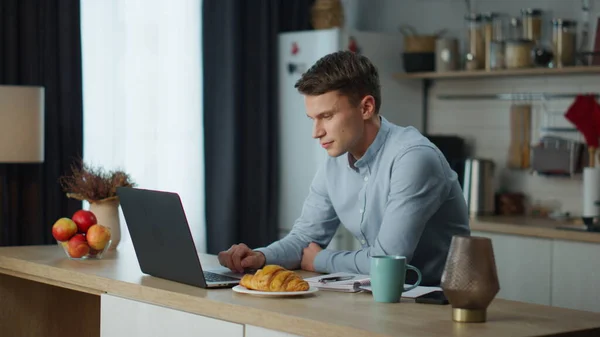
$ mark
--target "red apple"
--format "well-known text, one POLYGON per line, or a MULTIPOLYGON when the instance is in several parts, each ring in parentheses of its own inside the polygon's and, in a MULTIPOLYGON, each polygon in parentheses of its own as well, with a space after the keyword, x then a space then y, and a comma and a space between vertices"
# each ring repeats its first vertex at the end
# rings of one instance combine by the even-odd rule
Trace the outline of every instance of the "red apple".
POLYGON ((86 238, 89 245, 92 249, 97 250, 103 250, 108 243, 111 237, 111 233, 110 229, 104 226, 99 224, 95 224, 89 228, 86 234, 86 238))
POLYGON ((76 234, 69 240, 68 245, 68 253, 70 257, 76 258, 80 258, 84 256, 89 253, 90 249, 85 237, 83 234, 76 234))
POLYGON ((95 215, 91 211, 85 210, 79 210, 72 215, 72 219, 77 225, 79 233, 87 233, 88 229, 93 225, 97 223, 97 219, 95 215))
POLYGON ((77 233, 78 228, 75 222, 71 219, 64 217, 66 218, 61 218, 55 222, 52 228, 52 234, 55 239, 60 242, 68 241, 72 237, 77 233))

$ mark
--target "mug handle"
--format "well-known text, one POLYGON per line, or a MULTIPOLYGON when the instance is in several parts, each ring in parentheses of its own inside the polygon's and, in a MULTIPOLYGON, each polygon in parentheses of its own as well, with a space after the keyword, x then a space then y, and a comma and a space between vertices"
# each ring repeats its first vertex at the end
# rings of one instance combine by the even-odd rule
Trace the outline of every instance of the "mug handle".
POLYGON ((417 273, 418 277, 417 281, 411 286, 408 286, 410 287, 404 289, 404 292, 411 290, 417 287, 421 283, 422 277, 421 273, 418 268, 415 267, 411 265, 406 265, 407 270, 409 269, 414 271, 417 273))

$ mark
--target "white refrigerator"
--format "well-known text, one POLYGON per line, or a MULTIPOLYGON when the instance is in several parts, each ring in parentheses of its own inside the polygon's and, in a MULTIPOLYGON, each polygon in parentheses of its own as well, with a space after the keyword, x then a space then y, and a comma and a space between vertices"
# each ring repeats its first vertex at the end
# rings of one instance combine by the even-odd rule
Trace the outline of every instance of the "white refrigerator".
MULTIPOLYGON (((320 58, 330 53, 341 50, 352 50, 368 57, 378 69, 382 91, 382 103, 380 114, 392 122, 403 126, 411 125, 421 130, 421 87, 419 81, 400 81, 393 78, 394 74, 403 71, 401 55, 402 49, 402 35, 352 31, 336 28, 332 29, 281 33, 279 37, 278 63, 279 89, 279 172, 280 176, 279 193, 279 233, 281 238, 287 234, 299 216, 315 172, 327 155, 326 151, 320 147, 318 141, 312 138, 312 121, 307 118, 303 98, 293 86, 304 72, 320 58)), ((336 236, 328 248, 346 250, 351 250, 360 246, 353 236, 340 225, 336 236)))

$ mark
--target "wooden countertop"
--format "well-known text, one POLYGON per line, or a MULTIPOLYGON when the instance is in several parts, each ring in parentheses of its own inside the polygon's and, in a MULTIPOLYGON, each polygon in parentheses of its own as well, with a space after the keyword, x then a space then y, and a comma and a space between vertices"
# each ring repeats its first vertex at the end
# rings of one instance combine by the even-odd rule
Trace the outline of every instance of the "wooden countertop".
POLYGON ((471 231, 479 231, 535 237, 592 243, 600 243, 600 233, 559 229, 556 227, 561 227, 582 228, 583 226, 578 224, 543 218, 525 217, 488 216, 472 218, 470 222, 471 231))
MULTIPOLYGON (((567 332, 591 329, 600 336, 600 314, 496 299, 488 309, 488 319, 487 323, 463 324, 451 322, 451 306, 417 304, 408 299, 396 304, 384 304, 374 302, 370 293, 342 293, 321 291, 303 298, 262 298, 235 293, 230 289, 207 290, 149 276, 141 273, 133 250, 127 246, 122 246, 103 260, 72 261, 67 258, 58 246, 0 247, 0 273, 6 274, 95 294, 108 293, 219 319, 245 324, 250 324, 303 336, 409 336, 413 337, 434 336, 514 336, 549 336, 567 332)), ((216 256, 202 255, 201 260, 205 266, 216 265, 216 256)), ((301 272, 307 277, 315 274, 301 272)))

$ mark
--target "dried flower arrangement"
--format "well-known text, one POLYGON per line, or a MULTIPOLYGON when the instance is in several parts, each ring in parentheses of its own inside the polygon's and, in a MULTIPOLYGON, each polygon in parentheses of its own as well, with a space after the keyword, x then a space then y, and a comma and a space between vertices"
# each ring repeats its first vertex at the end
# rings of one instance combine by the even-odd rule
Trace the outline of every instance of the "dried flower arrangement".
POLYGON ((134 187, 135 185, 128 174, 120 170, 108 171, 101 167, 94 167, 80 160, 71 166, 72 175, 66 175, 59 178, 59 182, 63 190, 67 195, 67 197, 79 200, 85 200, 91 203, 113 199, 117 199, 116 191, 118 187, 134 187))

